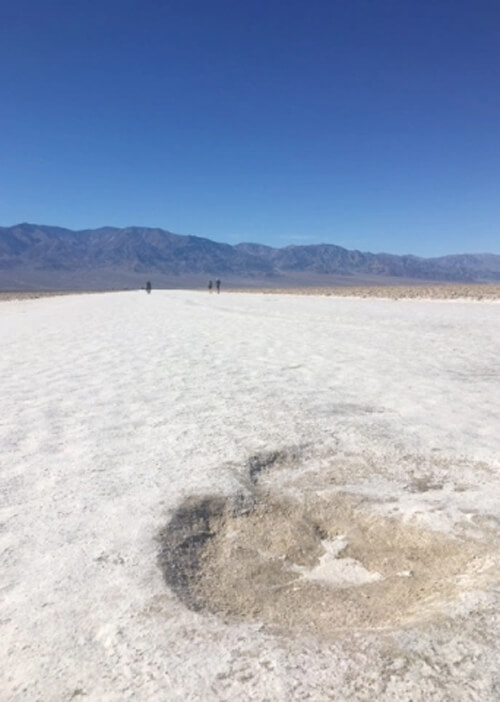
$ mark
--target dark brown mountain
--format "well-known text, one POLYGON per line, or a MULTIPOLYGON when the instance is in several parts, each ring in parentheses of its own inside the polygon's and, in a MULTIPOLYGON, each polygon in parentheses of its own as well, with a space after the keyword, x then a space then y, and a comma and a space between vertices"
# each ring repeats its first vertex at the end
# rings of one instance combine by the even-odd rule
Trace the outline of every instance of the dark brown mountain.
POLYGON ((5 289, 104 289, 141 286, 150 278, 156 287, 187 287, 205 285, 208 278, 222 277, 226 284, 241 286, 262 285, 320 285, 433 281, 483 282, 500 280, 500 256, 491 254, 470 254, 429 259, 352 251, 334 245, 290 246, 279 249, 257 244, 246 243, 233 246, 194 236, 177 235, 158 228, 130 227, 75 231, 52 226, 21 224, 10 227, 0 227, 0 288, 5 289))

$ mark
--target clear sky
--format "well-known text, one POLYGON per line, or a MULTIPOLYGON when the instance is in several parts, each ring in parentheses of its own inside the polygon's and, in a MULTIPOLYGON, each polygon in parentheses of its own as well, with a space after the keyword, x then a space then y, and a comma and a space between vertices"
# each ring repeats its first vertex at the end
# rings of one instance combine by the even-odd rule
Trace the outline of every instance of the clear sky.
POLYGON ((78 228, 136 225, 153 226, 227 242, 254 241, 276 246, 325 242, 362 250, 429 255, 468 252, 500 252, 500 1, 481 0, 0 0, 0 226, 24 221, 78 228))

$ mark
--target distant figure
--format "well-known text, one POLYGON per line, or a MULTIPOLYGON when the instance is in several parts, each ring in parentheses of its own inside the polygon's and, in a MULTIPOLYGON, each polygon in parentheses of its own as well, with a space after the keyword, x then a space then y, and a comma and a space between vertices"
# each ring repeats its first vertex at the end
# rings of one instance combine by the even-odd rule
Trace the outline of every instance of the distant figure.
POLYGON ((147 295, 148 294, 150 294, 152 289, 152 286, 150 281, 147 281, 146 286, 147 295))
POLYGON ((213 283, 211 279, 208 284, 208 289, 210 293, 212 293, 213 287, 213 283))
POLYGON ((221 282, 220 279, 217 279, 216 282, 216 287, 217 293, 220 293, 221 282))

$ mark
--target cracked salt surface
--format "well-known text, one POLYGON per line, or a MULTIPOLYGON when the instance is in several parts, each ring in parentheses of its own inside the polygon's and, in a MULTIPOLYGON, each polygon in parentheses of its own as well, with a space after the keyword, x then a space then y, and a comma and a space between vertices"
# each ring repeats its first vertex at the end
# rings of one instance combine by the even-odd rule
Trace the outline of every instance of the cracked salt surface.
POLYGON ((315 581, 337 588, 357 586, 381 580, 383 576, 379 573, 369 571, 359 561, 348 557, 339 557, 343 550, 347 547, 348 543, 344 537, 338 537, 332 541, 322 540, 321 544, 325 552, 319 559, 319 564, 311 568, 296 566, 292 569, 308 580, 315 581))
MULTIPOLYGON (((82 699, 98 702, 232 700, 414 700, 497 700, 500 694, 500 592, 498 574, 500 515, 500 374, 500 306, 494 302, 404 301, 248 294, 211 296, 190 291, 154 291, 60 297, 0 303, 0 396, 4 399, 0 428, 0 697, 3 702, 82 699), (223 515, 194 572, 180 572, 175 591, 158 565, 158 534, 188 500, 228 499, 255 483, 263 496, 247 514, 236 508, 226 525, 234 535, 226 540, 223 515), (350 587, 331 587, 294 573, 292 565, 315 570, 325 554, 321 542, 333 541, 344 533, 348 545, 337 560, 352 558, 383 579, 350 587), (299 446, 290 459, 249 478, 248 457, 299 446), (319 514, 330 531, 317 533, 314 518, 319 514), (191 599, 208 606, 192 610, 185 585, 192 586, 191 599), (246 576, 238 582, 235 561, 246 576), (253 548, 258 531, 260 553, 253 548)), ((183 546, 170 550, 172 573, 182 561, 183 546)))

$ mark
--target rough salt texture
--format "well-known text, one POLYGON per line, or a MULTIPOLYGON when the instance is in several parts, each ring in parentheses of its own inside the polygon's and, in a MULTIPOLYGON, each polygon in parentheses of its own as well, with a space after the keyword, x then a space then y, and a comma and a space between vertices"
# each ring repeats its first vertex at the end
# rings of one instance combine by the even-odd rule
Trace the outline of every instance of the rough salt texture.
POLYGON ((98 701, 149 700, 495 700, 500 698, 500 589, 497 576, 500 520, 500 306, 496 301, 359 299, 328 296, 239 294, 155 290, 149 297, 143 291, 11 301, 0 305, 0 392, 3 408, 0 426, 0 698, 5 701, 86 699, 98 701), (331 591, 303 576, 321 565, 326 543, 343 537, 348 545, 337 557, 352 559, 383 578, 331 591), (242 608, 228 586, 239 570, 223 570, 226 552, 248 577, 242 608), (174 541, 165 546, 165 532, 174 528, 192 559, 185 573, 174 541), (269 590, 284 573, 300 587, 273 598, 269 590), (196 541, 196 518, 203 537, 196 541))

